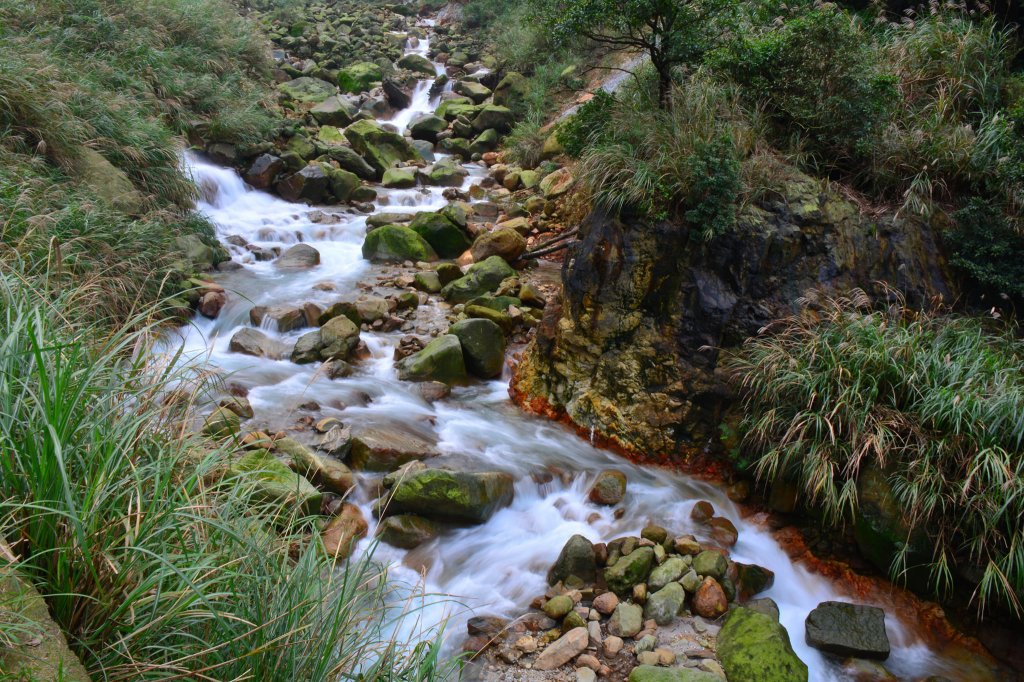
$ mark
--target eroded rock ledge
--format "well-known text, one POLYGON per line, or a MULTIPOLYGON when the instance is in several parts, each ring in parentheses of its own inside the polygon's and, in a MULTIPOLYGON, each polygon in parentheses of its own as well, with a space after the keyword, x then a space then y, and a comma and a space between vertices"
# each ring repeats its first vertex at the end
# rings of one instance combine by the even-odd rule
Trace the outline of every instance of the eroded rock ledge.
POLYGON ((514 399, 528 409, 561 412, 579 427, 628 450, 650 456, 674 455, 705 448, 719 439, 718 426, 734 395, 716 368, 721 350, 736 346, 770 322, 793 311, 796 300, 811 288, 840 291, 859 286, 875 296, 885 296, 885 283, 903 292, 910 302, 924 303, 937 297, 953 301, 953 285, 932 226, 919 221, 868 217, 854 204, 804 175, 788 181, 784 199, 773 199, 743 208, 735 231, 706 243, 684 225, 670 221, 654 223, 594 211, 580 228, 580 238, 567 252, 562 271, 562 301, 549 306, 536 336, 524 352, 511 385, 514 399))

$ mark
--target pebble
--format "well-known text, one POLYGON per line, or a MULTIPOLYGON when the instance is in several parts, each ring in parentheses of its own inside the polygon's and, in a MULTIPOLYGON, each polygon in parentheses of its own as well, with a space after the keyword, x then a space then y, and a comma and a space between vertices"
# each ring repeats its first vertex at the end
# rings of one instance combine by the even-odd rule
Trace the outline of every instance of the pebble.
POLYGON ((674 664, 676 660, 676 653, 673 651, 663 647, 654 648, 654 653, 658 655, 660 665, 666 666, 670 666, 674 664))
POLYGON ((537 641, 531 636, 526 635, 517 639, 514 646, 521 651, 525 653, 531 653, 537 650, 537 641))
POLYGON ((601 614, 605 615, 609 615, 614 612, 615 608, 618 604, 619 600, 615 593, 609 591, 597 596, 593 601, 593 608, 601 614))
POLYGON ((600 646, 602 642, 602 636, 600 623, 595 621, 588 622, 588 633, 590 640, 590 646, 600 646))
POLYGON ((576 682, 595 682, 596 678, 596 671, 585 667, 576 669, 576 682))
POLYGON ((596 672, 600 669, 601 665, 599 661, 595 656, 588 654, 581 654, 576 661, 577 665, 588 668, 596 672))
POLYGON ((605 656, 609 658, 615 658, 622 649, 624 645, 622 638, 615 636, 610 636, 604 639, 603 645, 605 656))
POLYGON ((659 665, 660 657, 652 651, 645 651, 638 654, 637 659, 640 665, 647 665, 654 666, 659 665))
POLYGON ((640 639, 635 646, 635 650, 638 655, 643 652, 652 651, 655 649, 657 642, 656 638, 652 635, 647 635, 640 639))

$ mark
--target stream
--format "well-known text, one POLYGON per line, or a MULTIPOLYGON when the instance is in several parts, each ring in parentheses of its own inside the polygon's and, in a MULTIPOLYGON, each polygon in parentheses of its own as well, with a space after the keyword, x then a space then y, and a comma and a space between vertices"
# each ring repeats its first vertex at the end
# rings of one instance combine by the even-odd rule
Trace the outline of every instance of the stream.
MULTIPOLYGON (((580 533, 596 543, 638 533, 650 522, 706 540, 706 529, 689 519, 696 501, 710 500, 719 515, 730 518, 740 533, 731 558, 764 566, 775 572, 774 586, 762 595, 776 600, 796 653, 810 667, 810 680, 848 680, 838 667, 804 643, 804 617, 823 600, 848 600, 838 586, 792 562, 767 529, 748 521, 718 486, 670 471, 643 467, 594 446, 561 425, 520 412, 508 398, 507 378, 454 389, 448 398, 431 404, 422 398, 416 385, 398 380, 392 354, 404 332, 361 332, 372 357, 355 363, 355 374, 335 381, 317 373, 318 364, 304 365, 228 352, 229 338, 249 323, 248 312, 253 305, 301 305, 309 301, 324 306, 372 292, 380 278, 390 279, 401 266, 371 264, 361 258, 367 215, 346 207, 310 207, 288 203, 271 194, 251 189, 235 172, 189 153, 185 162, 203 193, 198 208, 215 224, 218 235, 241 267, 216 277, 228 293, 228 302, 215 320, 199 317, 173 334, 167 344, 222 375, 226 383, 247 387, 258 428, 283 428, 303 415, 301 405, 313 399, 319 406, 317 417, 336 417, 346 423, 405 431, 435 443, 442 455, 431 460, 431 466, 509 472, 516 478, 514 502, 482 525, 450 529, 433 541, 407 552, 381 543, 374 558, 389 564, 391 577, 421 590, 421 625, 447 621, 446 635, 453 651, 460 643, 471 615, 518 616, 527 610, 532 599, 546 590, 545 574, 570 536, 580 533), (239 234, 246 242, 271 249, 305 242, 320 251, 321 265, 303 270, 280 270, 271 262, 256 262, 249 251, 225 241, 239 234), (614 468, 627 474, 628 484, 622 517, 587 500, 588 488, 598 471, 614 468)), ((970 679, 916 636, 913 623, 902 623, 890 611, 886 621, 893 652, 885 665, 900 678, 917 679, 933 674, 970 679)), ((374 209, 389 212, 436 210, 448 204, 439 187, 392 190, 379 187, 374 209)), ((402 130, 417 114, 433 111, 442 93, 431 94, 431 79, 416 84, 410 107, 385 120, 402 130)), ((355 488, 352 501, 360 507, 374 531, 369 484, 355 488)), ((444 328, 444 304, 432 300, 416 313, 444 328)), ((486 171, 481 164, 465 164, 469 173, 462 190, 479 183, 486 171)), ((284 333, 267 328, 262 331, 289 346, 307 329, 284 333)), ((421 38, 406 49, 428 56, 429 40, 421 38)), ((364 539, 357 551, 365 551, 370 542, 364 539)))

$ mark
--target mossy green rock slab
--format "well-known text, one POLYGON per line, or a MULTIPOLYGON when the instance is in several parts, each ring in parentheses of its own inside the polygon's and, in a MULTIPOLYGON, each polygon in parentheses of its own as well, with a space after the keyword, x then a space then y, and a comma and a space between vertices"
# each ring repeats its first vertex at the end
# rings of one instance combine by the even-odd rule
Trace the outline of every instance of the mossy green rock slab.
POLYGON ((387 513, 413 513, 429 518, 474 523, 484 523, 498 510, 510 505, 514 496, 514 480, 511 475, 503 472, 466 473, 439 469, 428 469, 414 474, 397 484, 387 507, 387 513))
POLYGON ((388 169, 420 157, 409 141, 401 135, 384 129, 371 120, 360 120, 345 128, 344 135, 351 145, 375 171, 379 178, 388 169))
POLYGON ((496 290, 503 280, 515 275, 515 270, 503 259, 499 256, 492 256, 471 266, 465 276, 446 285, 442 290, 442 296, 451 303, 463 303, 496 290))
MULTIPOLYGON (((722 678, 712 673, 700 670, 680 667, 668 668, 649 665, 642 665, 635 668, 629 673, 628 682, 722 682, 722 678)), ((751 682, 756 679, 760 678, 751 678, 751 682)))
POLYGON ((480 378, 489 379, 500 375, 503 367, 506 349, 506 339, 499 325, 487 319, 468 319, 457 322, 449 328, 449 333, 458 337, 461 343, 465 365, 469 372, 480 378))
POLYGON ((441 258, 455 258, 459 256, 470 247, 471 242, 465 231, 458 225, 444 215, 434 212, 422 212, 417 214, 409 225, 409 228, 424 238, 441 258))
POLYGON ((336 93, 336 86, 317 78, 303 76, 279 85, 278 89, 288 98, 301 103, 320 103, 336 93))
POLYGON ((808 667, 797 656, 793 650, 785 628, 765 614, 738 606, 730 612, 718 636, 718 657, 729 679, 744 680, 757 680, 761 682, 808 682, 808 667))
POLYGON ((338 72, 338 85, 343 92, 355 94, 367 91, 377 82, 383 80, 383 72, 380 66, 371 62, 361 62, 351 65, 338 72))
POLYGON ((633 586, 640 583, 645 583, 654 560, 654 550, 650 547, 639 547, 629 554, 620 558, 612 565, 606 568, 604 576, 609 589, 620 595, 631 593, 633 586))
POLYGON ((437 254, 431 246, 425 239, 408 227, 396 225, 387 225, 370 231, 367 235, 362 248, 362 254, 365 259, 373 261, 381 261, 400 262, 408 260, 415 261, 432 261, 437 259, 437 254))
POLYGON ((255 496, 265 502, 285 506, 296 506, 303 514, 312 515, 319 512, 322 499, 322 494, 304 477, 295 473, 268 452, 264 450, 257 450, 247 454, 230 466, 230 473, 235 476, 242 477, 253 482, 255 496))
POLYGON ((447 334, 431 341, 422 350, 401 360, 398 364, 399 378, 406 381, 438 381, 449 385, 465 383, 468 378, 461 343, 458 337, 452 334, 447 334))

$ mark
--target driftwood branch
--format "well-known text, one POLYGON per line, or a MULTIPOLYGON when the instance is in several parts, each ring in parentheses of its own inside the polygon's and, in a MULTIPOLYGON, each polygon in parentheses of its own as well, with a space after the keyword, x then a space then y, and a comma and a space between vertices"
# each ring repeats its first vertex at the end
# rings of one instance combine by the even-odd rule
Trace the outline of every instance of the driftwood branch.
POLYGON ((571 240, 578 233, 578 227, 573 229, 539 245, 521 257, 525 259, 534 258, 556 252, 568 247, 571 240))

